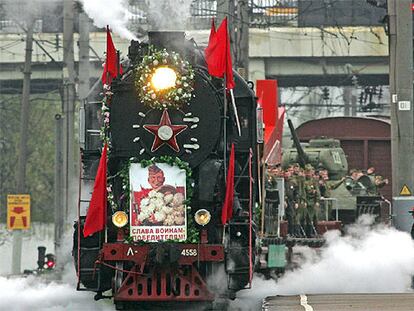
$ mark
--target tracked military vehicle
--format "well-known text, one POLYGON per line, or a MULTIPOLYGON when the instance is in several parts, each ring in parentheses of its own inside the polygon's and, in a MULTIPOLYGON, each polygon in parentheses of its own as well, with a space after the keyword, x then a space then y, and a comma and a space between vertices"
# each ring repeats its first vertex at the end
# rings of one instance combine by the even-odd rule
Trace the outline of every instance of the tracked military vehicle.
POLYGON ((324 198, 326 202, 331 202, 333 208, 328 216, 331 219, 339 220, 344 224, 352 223, 359 215, 368 213, 375 215, 378 222, 387 222, 389 218, 389 204, 375 191, 374 176, 364 174, 355 178, 348 175, 349 171, 347 157, 343 149, 341 148, 339 140, 325 137, 315 138, 306 143, 300 143, 291 120, 287 120, 292 135, 293 147, 283 150, 282 167, 284 169, 288 168, 291 164, 298 163, 302 168, 307 164, 311 164, 316 170, 324 168, 328 171, 329 177, 327 184, 330 191, 329 198, 324 198))

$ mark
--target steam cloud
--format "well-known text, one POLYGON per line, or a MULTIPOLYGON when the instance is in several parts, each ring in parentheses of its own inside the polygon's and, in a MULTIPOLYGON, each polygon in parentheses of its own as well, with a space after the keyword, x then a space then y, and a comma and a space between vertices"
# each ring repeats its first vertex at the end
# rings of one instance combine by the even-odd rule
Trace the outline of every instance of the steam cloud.
POLYGON ((9 279, 4 277, 0 277, 0 310, 16 311, 35 310, 51 310, 55 311, 74 310, 83 310, 100 311, 113 310, 112 301, 103 301, 95 302, 91 293, 83 292, 77 292, 75 288, 71 285, 65 284, 58 284, 54 282, 47 283, 41 278, 31 276, 27 278, 19 278, 9 279))
POLYGON ((136 36, 126 28, 130 18, 134 16, 141 18, 148 17, 148 22, 150 25, 151 30, 184 30, 186 26, 186 21, 190 14, 190 7, 193 0, 156 0, 146 1, 147 12, 140 11, 134 15, 133 13, 128 10, 128 4, 126 0, 81 0, 85 11, 97 27, 104 27, 109 24, 112 30, 120 36, 124 38, 137 40, 136 36))
MULTIPOLYGON (((72 246, 73 222, 76 218, 76 209, 71 209, 65 224, 64 234, 61 248, 56 250, 57 260, 57 270, 64 266, 60 282, 47 280, 47 275, 37 277, 32 275, 25 277, 18 276, 8 277, 0 276, 0 311, 13 311, 40 310, 55 311, 78 310, 105 311, 114 310, 113 302, 107 299, 95 302, 93 297, 94 293, 86 292, 76 291, 76 274, 71 253, 72 246)), ((42 245, 47 247, 47 252, 53 252, 53 242, 54 238, 53 229, 53 224, 42 224, 34 223, 30 231, 30 235, 24 237, 23 241, 24 249, 24 255, 22 259, 22 269, 34 269, 37 265, 37 246, 42 245)), ((0 259, 0 275, 5 275, 10 273, 11 261, 11 256, 2 256, 0 259)), ((8 239, 0 248, 0 254, 11 254, 11 245, 8 239)), ((86 193, 90 192, 92 188, 91 184, 85 186, 86 193)), ((5 227, 0 227, 1 231, 5 231, 5 227)), ((73 200, 77 199, 75 192, 73 200)))
POLYGON ((94 25, 98 27, 106 27, 106 25, 110 25, 110 28, 120 36, 129 40, 133 39, 137 40, 135 36, 127 28, 127 24, 130 17, 134 15, 128 11, 127 0, 81 0, 83 4, 83 8, 90 18, 94 20, 94 25))
POLYGON ((238 297, 232 304, 232 310, 259 310, 262 301, 266 296, 285 295, 338 293, 390 293, 411 292, 411 277, 414 273, 414 244, 409 234, 392 228, 380 225, 372 227, 372 218, 361 217, 356 224, 349 227, 343 237, 338 231, 328 232, 325 236, 327 243, 319 252, 315 250, 303 249, 304 262, 298 269, 288 272, 276 282, 272 280, 264 280, 257 276, 254 280, 252 289, 239 292, 238 297))
MULTIPOLYGON (((110 300, 95 302, 93 298, 93 293, 76 291, 76 274, 70 250, 72 246, 72 230, 66 230, 63 245, 61 249, 57 251, 58 257, 58 265, 65 265, 61 281, 47 281, 44 276, 37 277, 32 275, 26 278, 19 276, 9 278, 0 276, 0 311, 53 310, 53 311, 76 310, 83 310, 100 311, 113 310, 113 306, 110 300)), ((47 247, 47 252, 53 252, 53 231, 51 225, 47 225, 33 224, 30 236, 23 238, 24 248, 24 255, 22 259, 22 269, 34 269, 37 265, 37 246, 42 245, 47 247)), ((7 254, 11 254, 11 248, 10 241, 6 241, 0 248, 0 253, 5 254, 0 261, 1 265, 0 274, 9 274, 11 265, 11 256, 5 258, 7 254)))
POLYGON ((190 7, 193 0, 153 0, 148 2, 148 8, 151 27, 154 28, 151 30, 184 30, 186 25, 186 21, 190 14, 190 7))

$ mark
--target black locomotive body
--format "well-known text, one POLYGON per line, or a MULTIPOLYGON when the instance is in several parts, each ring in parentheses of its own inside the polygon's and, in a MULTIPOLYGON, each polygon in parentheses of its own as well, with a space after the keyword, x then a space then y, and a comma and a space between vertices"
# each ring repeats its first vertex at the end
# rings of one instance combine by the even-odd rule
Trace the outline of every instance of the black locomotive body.
MULTIPOLYGON (((85 213, 81 211, 79 221, 75 224, 74 245, 73 252, 79 280, 78 287, 97 292, 97 299, 103 292, 111 289, 115 304, 121 308, 126 302, 183 302, 214 301, 219 289, 207 281, 215 275, 225 273, 226 279, 222 293, 232 294, 250 284, 254 264, 255 240, 254 209, 258 200, 257 166, 259 150, 257 142, 256 99, 249 85, 234 71, 235 83, 234 94, 237 113, 225 99, 222 79, 214 79, 208 74, 203 56, 192 42, 185 40, 183 33, 154 32, 149 34, 149 43, 132 42, 129 51, 130 65, 112 83, 107 95, 110 120, 105 132, 110 144, 108 160, 108 180, 111 184, 111 200, 114 204, 108 203, 105 229, 85 238, 82 233, 85 213), (187 200, 185 204, 187 238, 181 241, 165 240, 146 241, 130 237, 131 216, 130 209, 134 195, 129 194, 128 173, 125 169, 131 162, 140 163, 171 163, 173 161, 187 164, 186 186, 187 200), (192 97, 189 102, 179 107, 166 105, 158 109, 144 104, 137 89, 137 67, 151 50, 175 51, 191 64, 194 74, 192 97), (233 216, 226 225, 222 224, 221 216, 226 193, 226 178, 232 142, 235 146, 234 199, 232 210, 233 216), (128 225, 119 228, 113 224, 112 217, 118 211, 126 213, 129 218, 128 225), (209 222, 200 225, 193 219, 200 210, 202 217, 209 217, 209 222), (235 120, 236 114, 240 121, 241 136, 238 132, 235 120)), ((85 130, 86 136, 85 145, 82 151, 83 180, 94 179, 102 141, 88 136, 99 123, 86 119, 85 130)), ((80 199, 81 203, 89 204, 86 199, 80 199)), ((94 117, 94 112, 85 114, 94 117)), ((140 224, 149 224, 147 219, 140 224)))

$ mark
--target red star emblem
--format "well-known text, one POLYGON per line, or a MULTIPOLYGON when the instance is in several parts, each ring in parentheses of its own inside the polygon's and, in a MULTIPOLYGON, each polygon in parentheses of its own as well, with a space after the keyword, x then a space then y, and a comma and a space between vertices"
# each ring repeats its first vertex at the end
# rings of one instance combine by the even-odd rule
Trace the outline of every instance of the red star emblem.
POLYGON ((159 149, 162 145, 166 144, 175 151, 178 152, 180 151, 176 138, 176 136, 189 127, 186 125, 172 125, 169 115, 168 110, 165 108, 161 117, 159 125, 143 125, 143 128, 155 136, 154 141, 151 148, 151 152, 154 152, 159 149))

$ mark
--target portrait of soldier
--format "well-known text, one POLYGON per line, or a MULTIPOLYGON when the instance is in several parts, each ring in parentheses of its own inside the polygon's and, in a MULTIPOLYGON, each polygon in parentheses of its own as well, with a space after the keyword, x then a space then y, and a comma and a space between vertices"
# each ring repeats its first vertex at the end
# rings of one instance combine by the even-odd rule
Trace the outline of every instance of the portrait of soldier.
POLYGON ((153 164, 145 168, 138 167, 139 174, 133 177, 134 181, 131 184, 131 222, 133 226, 144 225, 181 225, 184 221, 184 207, 183 203, 185 199, 185 179, 176 181, 180 184, 175 186, 166 184, 166 171, 170 181, 174 179, 169 175, 173 174, 175 168, 167 168, 164 164, 153 164), (164 170, 159 167, 163 165, 164 170), (145 169, 148 173, 144 175, 145 169))

